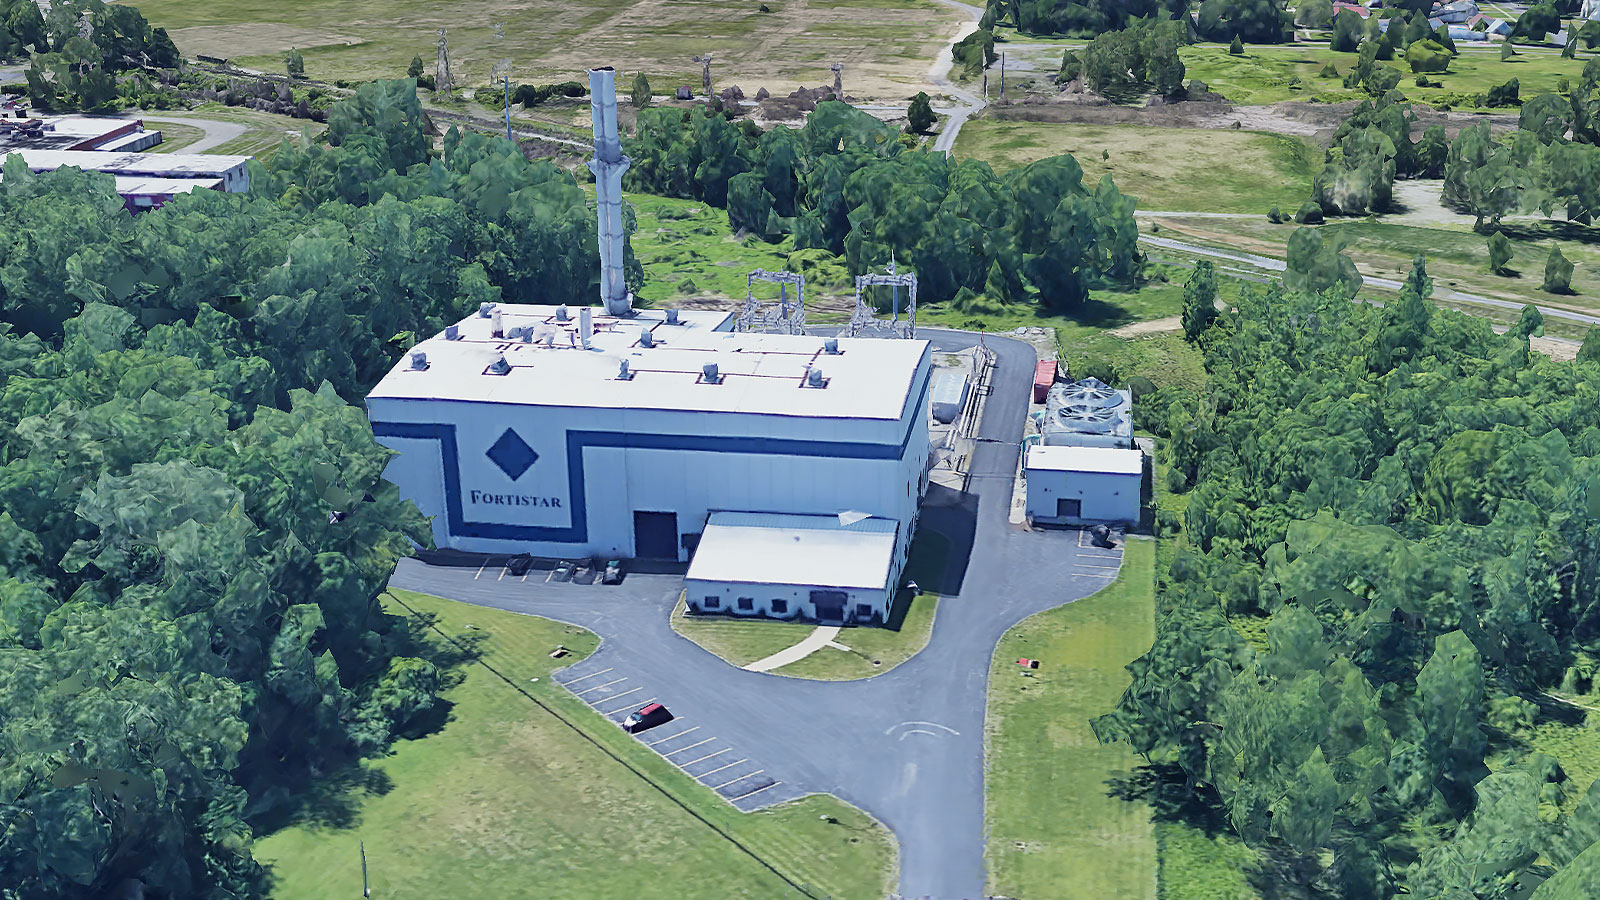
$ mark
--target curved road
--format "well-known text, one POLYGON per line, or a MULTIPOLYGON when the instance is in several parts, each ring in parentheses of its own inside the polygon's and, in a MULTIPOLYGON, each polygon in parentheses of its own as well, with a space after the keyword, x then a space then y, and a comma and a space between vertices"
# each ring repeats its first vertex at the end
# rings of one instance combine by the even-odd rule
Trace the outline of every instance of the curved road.
POLYGON ((956 99, 958 106, 945 111, 949 117, 935 140, 934 151, 950 153, 961 128, 972 115, 988 105, 982 97, 954 85, 948 75, 954 64, 951 50, 955 44, 976 30, 983 14, 983 8, 954 0, 935 0, 933 1, 967 14, 971 20, 961 27, 930 68, 929 80, 956 99))
MULTIPOLYGON (((432 567, 404 559, 390 585, 487 606, 548 617, 591 629, 604 639, 598 652, 556 676, 579 697, 614 718, 652 697, 666 704, 679 719, 640 736, 646 741, 667 739, 654 749, 709 786, 760 766, 757 774, 720 792, 743 810, 815 792, 831 793, 873 814, 891 829, 900 843, 900 895, 941 900, 977 900, 985 895, 984 738, 987 675, 995 643, 1008 628, 1029 615, 1087 596, 1110 582, 1102 550, 1082 550, 1077 531, 1023 532, 1008 523, 1013 480, 1036 356, 1030 344, 990 335, 984 341, 998 356, 972 459, 971 494, 933 488, 921 523, 973 546, 961 586, 942 597, 928 646, 912 659, 883 675, 857 682, 815 682, 738 669, 672 632, 668 619, 683 584, 680 577, 636 574, 614 588, 474 578, 474 570, 432 567), (746 799, 733 794, 765 784, 746 799)), ((969 348, 978 336, 941 331, 928 334, 938 352, 969 348)))
POLYGON ((250 130, 250 126, 242 123, 180 116, 173 116, 158 112, 153 114, 133 110, 126 117, 136 117, 146 122, 153 123, 169 122, 188 126, 199 129, 204 132, 204 136, 197 141, 179 148, 181 152, 191 154, 202 153, 240 137, 250 130))

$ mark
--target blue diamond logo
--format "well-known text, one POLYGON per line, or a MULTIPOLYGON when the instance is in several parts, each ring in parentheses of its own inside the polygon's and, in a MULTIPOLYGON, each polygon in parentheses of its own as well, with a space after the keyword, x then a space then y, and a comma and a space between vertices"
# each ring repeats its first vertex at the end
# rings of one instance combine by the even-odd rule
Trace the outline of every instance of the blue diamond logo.
POLYGON ((534 451, 512 430, 508 428, 487 451, 486 456, 513 481, 518 479, 539 459, 538 454, 534 451))

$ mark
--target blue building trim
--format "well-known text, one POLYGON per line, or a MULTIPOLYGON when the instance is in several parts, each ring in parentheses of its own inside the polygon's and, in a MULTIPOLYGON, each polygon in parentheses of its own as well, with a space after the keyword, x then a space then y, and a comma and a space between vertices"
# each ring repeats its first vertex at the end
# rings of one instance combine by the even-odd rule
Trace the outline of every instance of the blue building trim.
POLYGON ((899 445, 886 444, 798 440, 761 437, 717 437, 701 435, 650 434, 594 431, 568 431, 566 437, 570 526, 534 526, 465 521, 462 507, 456 426, 448 423, 371 423, 376 437, 434 440, 440 442, 448 530, 452 536, 507 540, 581 544, 588 540, 584 463, 584 450, 594 448, 648 449, 872 460, 902 460, 918 428, 920 416, 913 410, 909 427, 899 445))

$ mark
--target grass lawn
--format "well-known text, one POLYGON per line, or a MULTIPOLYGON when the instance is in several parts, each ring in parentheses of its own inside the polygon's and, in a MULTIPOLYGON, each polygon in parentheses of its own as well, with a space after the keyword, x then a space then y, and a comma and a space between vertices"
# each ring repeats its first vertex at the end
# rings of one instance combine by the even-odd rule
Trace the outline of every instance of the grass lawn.
POLYGON ((602 718, 549 679, 550 671, 592 652, 598 641, 590 632, 557 623, 405 592, 401 599, 418 612, 435 615, 443 632, 471 641, 510 683, 479 664, 467 663, 446 696, 452 706, 448 723, 433 735, 399 743, 391 755, 369 765, 389 787, 357 797, 355 824, 340 829, 302 823, 258 840, 255 855, 273 866, 278 900, 317 900, 361 896, 360 845, 363 841, 375 897, 679 898, 687 896, 773 898, 802 896, 716 829, 735 839, 789 878, 820 895, 876 900, 888 892, 895 869, 892 837, 866 815, 828 796, 811 797, 755 814, 741 814, 602 718), (519 688, 553 708, 581 730, 572 729, 519 692, 519 688), (575 653, 559 663, 546 654, 558 643, 575 653), (607 754, 646 774, 659 789, 607 754))
POLYGON ((1227 833, 1209 835, 1203 830, 1182 822, 1159 821, 1154 827, 1159 851, 1158 900, 1258 900, 1259 895, 1250 884, 1249 874, 1257 865, 1257 854, 1235 836, 1227 833))
POLYGON ((1124 666, 1149 648, 1153 638, 1155 541, 1135 538, 1126 544, 1123 568, 1116 582, 1093 596, 1029 618, 1006 634, 996 649, 991 666, 987 724, 988 750, 987 802, 989 886, 991 894, 1040 900, 1055 898, 1150 900, 1156 896, 1156 843, 1148 806, 1108 796, 1106 779, 1137 764, 1137 757, 1126 744, 1100 745, 1088 721, 1111 710, 1129 681, 1124 666), (1041 668, 1026 675, 1014 664, 1019 656, 1041 659, 1041 668))
POLYGON ((487 84, 496 60, 511 59, 515 78, 539 82, 581 78, 586 67, 609 64, 647 74, 660 92, 670 93, 678 84, 700 85, 700 67, 691 57, 710 51, 716 89, 739 83, 750 96, 762 85, 783 96, 802 83, 814 86, 831 81, 830 62, 844 63, 847 90, 854 96, 900 98, 914 93, 932 58, 961 17, 953 10, 921 0, 837 0, 821 3, 772 0, 766 4, 718 0, 685 3, 660 0, 607 0, 574 6, 549 0, 455 0, 448 2, 353 0, 211 0, 141 0, 138 6, 154 25, 166 28, 182 53, 223 56, 244 67, 282 73, 284 53, 294 46, 301 51, 311 78, 356 81, 403 76, 413 55, 420 55, 431 73, 437 53, 436 29, 447 28, 452 69, 459 88, 487 84), (504 23, 504 39, 494 36, 494 23, 504 23))
MULTIPOLYGON (((1355 66, 1357 54, 1336 52, 1323 45, 1248 45, 1244 56, 1231 56, 1224 45, 1210 44, 1182 48, 1180 54, 1188 79, 1198 79, 1237 104, 1267 104, 1288 100, 1317 100, 1333 102, 1367 97, 1363 91, 1343 88, 1342 78, 1319 78, 1318 74, 1330 61, 1342 76, 1355 66), (1290 78, 1299 78, 1301 89, 1291 87, 1290 78)), ((1519 55, 1502 62, 1497 52, 1464 51, 1454 58, 1447 73, 1429 73, 1429 80, 1441 83, 1442 87, 1418 88, 1406 62, 1401 58, 1381 63, 1401 70, 1400 89, 1408 99, 1435 105, 1447 102, 1461 109, 1472 106, 1463 95, 1483 93, 1515 76, 1518 80, 1522 99, 1556 90, 1557 78, 1565 77, 1576 83, 1587 59, 1596 54, 1580 48, 1574 60, 1561 59, 1558 52, 1529 47, 1519 49, 1519 55)), ((1457 48, 1468 48, 1469 43, 1462 41, 1457 48)))
POLYGON ((1293 210, 1309 195, 1314 171, 1320 167, 1321 153, 1304 140, 1290 136, 1244 131, 1225 131, 1121 125, 1085 125, 979 118, 964 126, 956 142, 956 155, 984 160, 1002 172, 1036 160, 1065 153, 1073 155, 1084 170, 1084 182, 1091 190, 1109 172, 1122 192, 1137 197, 1139 209, 1263 213, 1274 204, 1293 210), (1173 163, 1182 160, 1181 171, 1194 176, 1174 175, 1173 163))
POLYGON ((148 151, 154 153, 176 152, 203 138, 206 133, 201 129, 193 126, 172 122, 161 122, 151 121, 147 127, 162 132, 163 141, 148 151))
POLYGON ((671 625, 675 631, 717 656, 736 666, 744 666, 798 643, 815 629, 814 623, 782 621, 767 619, 743 619, 730 616, 689 616, 685 602, 680 601, 673 614, 671 625))

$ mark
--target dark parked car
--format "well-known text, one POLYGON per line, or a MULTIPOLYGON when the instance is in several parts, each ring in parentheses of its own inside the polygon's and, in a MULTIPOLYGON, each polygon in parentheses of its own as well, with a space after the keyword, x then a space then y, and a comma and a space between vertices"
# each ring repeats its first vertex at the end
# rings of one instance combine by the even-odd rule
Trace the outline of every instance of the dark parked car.
POLYGON ((662 724, 672 720, 672 714, 661 703, 651 703, 630 714, 622 723, 624 730, 634 734, 662 724))
POLYGON ((619 584, 622 580, 622 569, 620 560, 612 560, 607 562, 601 580, 604 585, 614 585, 619 584))
POLYGON ((530 554, 520 554, 509 559, 506 565, 507 572, 514 576, 522 576, 526 574, 531 567, 533 560, 530 554))

